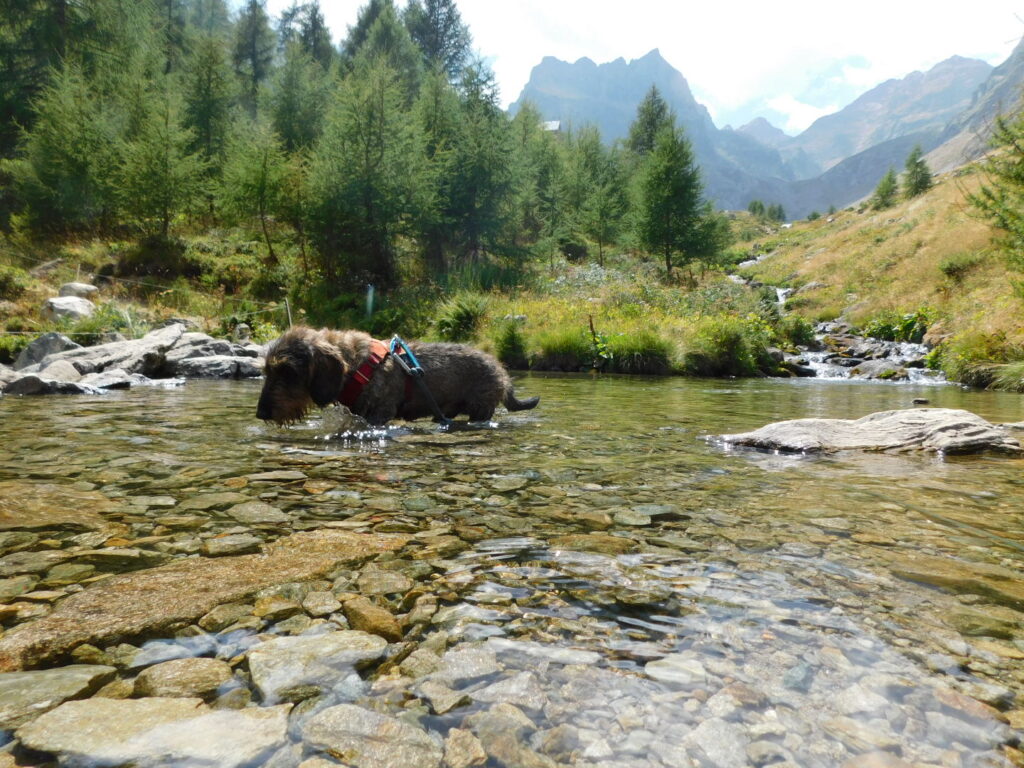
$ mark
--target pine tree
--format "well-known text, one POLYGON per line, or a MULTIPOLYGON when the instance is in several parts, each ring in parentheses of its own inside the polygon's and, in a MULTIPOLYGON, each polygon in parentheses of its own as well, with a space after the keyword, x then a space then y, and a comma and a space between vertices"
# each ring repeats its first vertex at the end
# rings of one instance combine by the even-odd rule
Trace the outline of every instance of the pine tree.
POLYGON ((264 5, 264 0, 248 0, 242 10, 236 23, 232 57, 235 72, 242 86, 244 103, 252 116, 256 115, 259 89, 270 75, 276 41, 264 5))
POLYGON ((301 4, 295 2, 281 13, 278 29, 279 47, 280 51, 286 51, 291 44, 295 43, 312 59, 320 64, 325 71, 329 71, 337 55, 318 0, 312 0, 301 4))
POLYGON ((997 118, 996 126, 991 143, 997 149, 982 166, 986 180, 977 193, 968 194, 968 200, 981 215, 991 221, 998 231, 996 241, 1005 253, 1010 264, 1017 269, 1024 269, 1024 115, 1011 119, 1004 116, 997 118))
POLYGON ((254 218, 258 221, 266 243, 270 262, 274 264, 277 260, 270 231, 270 220, 282 207, 285 181, 288 175, 287 157, 273 131, 266 123, 239 125, 232 138, 223 174, 222 197, 228 210, 243 218, 254 218))
POLYGON ((392 286, 396 281, 394 241, 405 213, 409 176, 407 165, 411 152, 409 127, 402 109, 402 94, 397 75, 384 61, 360 61, 345 81, 329 111, 323 133, 310 159, 309 178, 309 229, 328 281, 337 284, 344 277, 349 284, 373 283, 379 287, 392 286))
POLYGON ((664 258, 667 277, 671 279, 673 266, 691 262, 703 248, 700 225, 704 207, 702 196, 702 184, 691 146, 680 129, 670 123, 657 134, 653 148, 641 168, 640 197, 638 216, 638 233, 641 244, 649 252, 659 254, 664 258))
POLYGON ((756 199, 750 202, 748 206, 748 211, 757 218, 764 218, 766 214, 766 208, 762 200, 756 199))
POLYGON ((116 162, 118 147, 118 125, 109 109, 97 98, 79 67, 68 65, 54 73, 53 81, 37 98, 33 128, 23 135, 18 159, 9 162, 5 168, 11 175, 11 186, 23 206, 27 221, 33 230, 50 232, 81 229, 105 223, 116 206, 116 162))
POLYGON ((152 97, 136 136, 123 145, 118 179, 122 207, 147 231, 167 240, 171 223, 177 215, 194 206, 203 193, 206 164, 198 152, 189 151, 195 140, 194 134, 182 125, 178 97, 167 83, 161 83, 159 91, 152 97))
POLYGON ((871 207, 875 210, 881 210, 889 207, 894 204, 898 191, 898 183, 896 174, 894 169, 890 168, 880 181, 876 188, 871 201, 871 207))
POLYGON ((267 106, 274 128, 280 136, 286 150, 290 152, 311 147, 321 134, 333 79, 310 55, 296 39, 285 48, 283 62, 273 76, 267 106))
POLYGON ((616 240, 622 229, 628 209, 628 182, 626 176, 626 170, 619 151, 606 149, 602 146, 603 151, 595 179, 595 184, 588 197, 583 212, 584 227, 587 234, 598 243, 599 265, 604 266, 604 251, 606 246, 616 240))
POLYGON ((638 107, 636 117, 630 128, 627 146, 635 155, 644 156, 653 151, 656 140, 663 129, 674 125, 674 118, 656 86, 652 85, 645 97, 638 107))
POLYGON ((447 271, 446 251, 451 247, 453 223, 453 198, 452 173, 455 147, 459 134, 460 106, 458 95, 443 73, 435 71, 427 73, 412 111, 417 161, 413 173, 412 196, 412 213, 413 231, 420 245, 427 268, 434 274, 441 275, 447 271))
POLYGON ((511 190, 511 151, 507 120, 498 102, 498 94, 493 75, 481 62, 466 67, 460 86, 461 97, 461 117, 457 142, 454 148, 452 184, 453 192, 453 217, 456 223, 457 237, 469 258, 476 259, 484 248, 492 246, 503 227, 504 205, 511 190))
POLYGON ((403 11, 403 20, 413 40, 423 53, 424 63, 428 70, 437 68, 444 72, 450 80, 456 80, 469 59, 471 48, 471 36, 468 28, 462 21, 461 16, 453 0, 411 0, 403 11))
POLYGON ((419 88, 421 72, 421 55, 391 2, 386 2, 381 7, 378 14, 366 33, 365 38, 357 48, 353 49, 346 47, 346 51, 351 55, 350 66, 355 67, 360 60, 371 62, 382 62, 398 75, 405 99, 406 105, 411 105, 419 88))
POLYGON ((921 146, 916 145, 906 161, 903 183, 903 195, 907 198, 911 198, 921 194, 931 188, 933 181, 931 172, 923 157, 921 146))
POLYGON ((201 154, 211 172, 215 174, 222 164, 231 109, 234 99, 234 92, 225 44, 219 37, 205 36, 196 41, 192 58, 185 76, 184 89, 184 124, 194 134, 194 142, 190 149, 201 154))

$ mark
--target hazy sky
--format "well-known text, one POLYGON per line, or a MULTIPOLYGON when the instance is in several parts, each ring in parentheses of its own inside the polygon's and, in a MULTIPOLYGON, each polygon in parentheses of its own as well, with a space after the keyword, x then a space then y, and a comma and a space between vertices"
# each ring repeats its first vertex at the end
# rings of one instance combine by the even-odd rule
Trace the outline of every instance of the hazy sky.
MULTIPOLYGON (((675 0, 457 0, 457 5, 472 34, 475 49, 489 60, 500 86, 504 106, 517 99, 533 68, 546 55, 572 62, 585 56, 600 64, 621 57, 631 61, 658 47, 665 59, 685 76, 697 99, 709 109, 717 125, 740 125, 761 114, 789 133, 799 132, 820 116, 836 111, 870 88, 887 79, 926 69, 953 55, 984 59, 993 65, 1003 62, 1024 32, 1024 6, 1010 0, 975 0, 969 3, 928 0, 857 0, 851 3, 824 3, 819 0, 675 0)), ((343 38, 365 0, 320 0, 336 42, 343 38)), ((293 0, 268 0, 268 11, 275 15, 293 0)))

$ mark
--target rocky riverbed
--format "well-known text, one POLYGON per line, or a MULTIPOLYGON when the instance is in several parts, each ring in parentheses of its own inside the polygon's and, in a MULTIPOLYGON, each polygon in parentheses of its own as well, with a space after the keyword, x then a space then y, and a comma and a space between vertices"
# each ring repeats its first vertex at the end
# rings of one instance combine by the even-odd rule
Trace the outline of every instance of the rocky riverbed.
MULTIPOLYGON (((532 377, 519 387, 544 399, 542 410, 502 417, 491 429, 443 434, 421 427, 336 436, 346 423, 337 413, 289 431, 254 425, 255 382, 194 382, 180 389, 143 388, 96 397, 0 401, 7 439, 0 449, 0 725, 6 737, 0 765, 435 766, 581 766, 663 768, 682 766, 1005 766, 1023 763, 1018 747, 1024 719, 1024 594, 1019 459, 991 456, 941 461, 923 456, 845 455, 816 460, 724 451, 700 439, 798 415, 854 416, 914 395, 894 387, 826 385, 813 382, 706 382, 532 377)), ((1021 421, 1019 400, 943 388, 934 397, 1002 422, 1021 421)))

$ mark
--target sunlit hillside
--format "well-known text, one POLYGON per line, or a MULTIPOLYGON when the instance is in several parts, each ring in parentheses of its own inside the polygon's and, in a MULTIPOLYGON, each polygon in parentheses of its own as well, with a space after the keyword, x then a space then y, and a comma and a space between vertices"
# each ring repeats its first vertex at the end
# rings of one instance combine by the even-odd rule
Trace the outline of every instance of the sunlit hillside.
POLYGON ((844 319, 859 327, 886 313, 925 312, 931 319, 928 341, 936 343, 967 334, 1005 335, 1005 344, 1024 343, 1024 303, 1012 284, 1023 276, 1009 271, 1003 258, 992 245, 993 230, 967 203, 966 196, 983 182, 982 172, 972 166, 938 177, 935 187, 920 196, 877 212, 865 204, 770 233, 746 231, 743 246, 762 256, 758 264, 740 271, 763 283, 794 289, 786 308, 811 320, 844 319))

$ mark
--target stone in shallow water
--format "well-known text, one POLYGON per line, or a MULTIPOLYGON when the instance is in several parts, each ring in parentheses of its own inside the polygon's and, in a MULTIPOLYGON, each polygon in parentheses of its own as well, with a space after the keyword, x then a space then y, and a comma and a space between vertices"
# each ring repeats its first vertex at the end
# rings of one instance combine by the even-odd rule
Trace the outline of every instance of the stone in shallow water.
POLYGON ((698 748, 716 768, 744 768, 748 765, 746 751, 748 740, 741 726, 718 718, 712 718, 702 722, 684 738, 686 742, 698 748))
POLYGON ((353 768, 435 768, 441 764, 442 748, 425 731, 400 720, 348 704, 342 704, 324 710, 309 720, 303 728, 304 739, 308 745, 340 757, 353 768))
POLYGON ((182 501, 178 506, 177 512, 192 510, 204 511, 212 509, 221 509, 251 501, 247 496, 234 492, 220 492, 199 495, 182 501))
POLYGON ((487 759, 487 755, 478 739, 468 730, 453 728, 448 733, 445 740, 444 749, 445 768, 470 768, 483 765, 487 759))
POLYGON ((58 528, 108 530, 115 527, 104 519, 103 515, 117 510, 119 504, 98 492, 75 489, 69 485, 13 480, 0 482, 0 530, 58 528))
POLYGON ((357 664, 378 659, 384 654, 387 644, 383 638, 360 631, 346 630, 319 635, 277 638, 253 647, 248 654, 249 670, 254 684, 265 701, 276 700, 283 692, 301 685, 317 685, 325 689, 329 689, 350 675, 357 664))
POLYGON ((830 452, 846 450, 896 451, 921 451, 951 454, 975 453, 989 451, 1021 453, 1021 444, 1004 430, 967 411, 955 409, 918 408, 874 413, 857 420, 829 419, 802 419, 773 423, 752 432, 718 436, 725 443, 788 452, 830 452))
POLYGON ((209 698, 225 683, 232 678, 232 669, 225 661, 209 658, 184 658, 161 663, 145 669, 135 680, 135 694, 140 697, 209 698))
POLYGON ((472 699, 490 703, 506 703, 533 710, 540 710, 544 705, 546 699, 536 677, 533 673, 524 671, 513 676, 499 681, 472 693, 472 699))
POLYGON ((246 554, 258 551, 263 542, 260 538, 248 533, 240 533, 217 537, 204 541, 202 545, 202 553, 211 557, 246 554))
POLYGON ((591 665, 599 662, 600 654, 590 651, 583 651, 530 641, 495 637, 487 639, 487 647, 501 656, 506 663, 529 667, 542 662, 552 662, 565 665, 591 665))
POLYGON ((377 567, 369 566, 360 573, 358 580, 358 588, 361 593, 368 596, 383 595, 408 592, 413 586, 413 581, 403 574, 396 571, 387 570, 377 567))
POLYGON ((286 522, 290 519, 287 515, 271 505, 257 501, 251 501, 239 504, 228 509, 226 514, 242 524, 249 524, 280 523, 286 522))
POLYGON ((116 669, 110 666, 90 665, 71 665, 54 669, 0 674, 0 731, 14 728, 46 712, 67 700, 90 695, 116 676, 116 669))
POLYGON ((396 642, 402 639, 403 633, 400 625, 395 617, 385 609, 373 603, 366 598, 358 597, 345 602, 343 608, 346 617, 353 628, 396 642))
POLYGON ((451 649, 443 655, 439 668, 431 677, 451 685, 465 684, 495 673, 501 670, 493 650, 477 646, 451 649))
POLYGON ((11 671, 40 663, 84 643, 105 645, 123 638, 143 635, 154 636, 178 626, 195 621, 219 605, 244 600, 264 588, 279 584, 321 578, 341 565, 359 562, 367 557, 403 546, 408 537, 358 534, 331 529, 290 535, 265 547, 267 554, 210 559, 190 558, 154 568, 111 577, 61 601, 50 615, 15 628, 0 638, 0 671, 11 671))
POLYGON ((671 654, 661 659, 647 663, 645 667, 645 672, 649 677, 660 681, 688 685, 702 683, 707 679, 707 673, 704 667, 698 659, 681 654, 671 654))
POLYGON ((17 737, 29 749, 58 755, 62 765, 130 765, 142 768, 161 768, 172 765, 211 766, 226 768, 255 765, 285 744, 289 706, 210 711, 196 698, 122 700, 95 698, 66 703, 18 730, 17 737))

